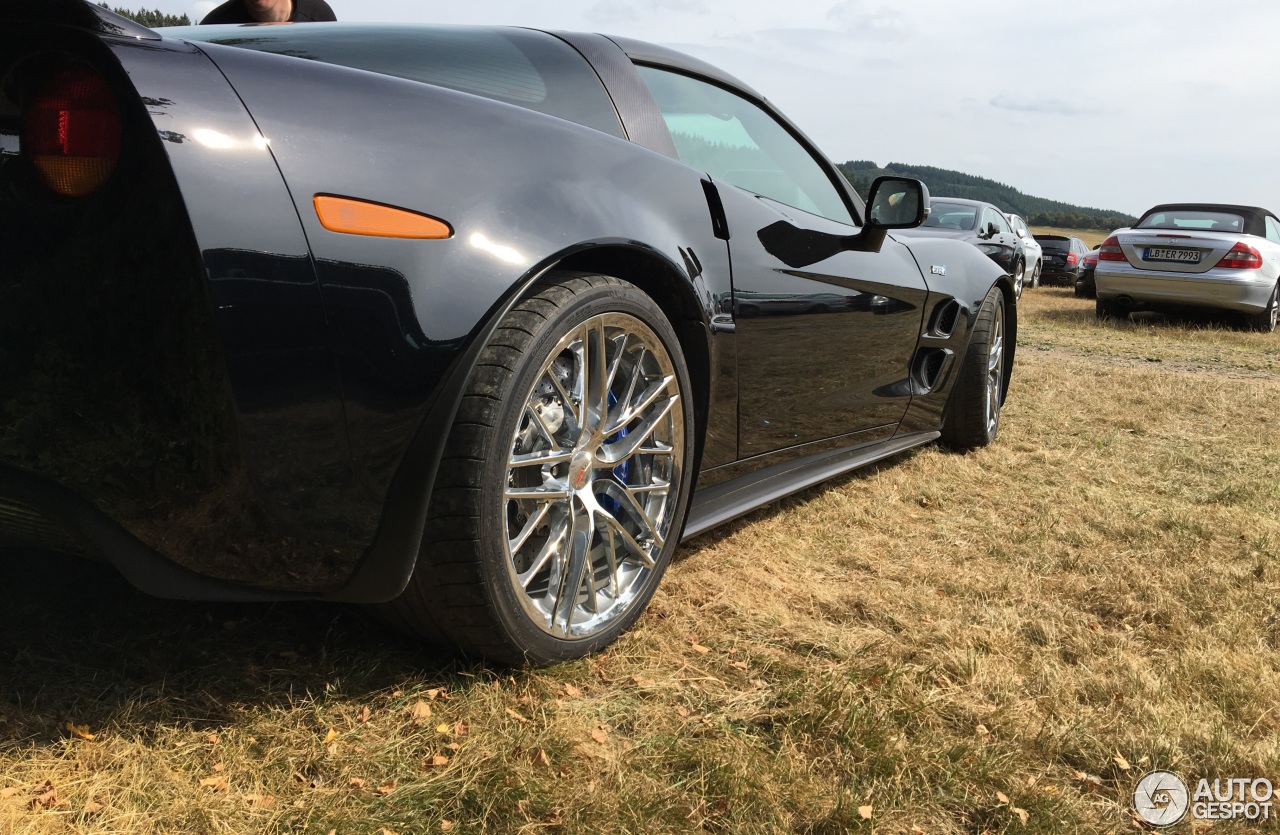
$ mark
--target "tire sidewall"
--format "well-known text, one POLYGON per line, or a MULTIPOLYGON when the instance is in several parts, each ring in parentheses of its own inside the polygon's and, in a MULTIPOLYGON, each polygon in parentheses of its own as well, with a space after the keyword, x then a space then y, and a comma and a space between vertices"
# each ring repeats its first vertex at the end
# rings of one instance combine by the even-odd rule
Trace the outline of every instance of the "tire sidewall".
POLYGON ((688 507, 694 457, 695 430, 690 378, 675 331, 661 310, 640 289, 625 283, 613 282, 586 289, 554 313, 531 339, 503 397, 505 402, 485 455, 481 493, 481 520, 498 528, 480 537, 480 567, 502 628, 525 653, 526 662, 552 663, 589 654, 609 644, 632 626, 645 609, 675 551, 688 507), (502 525, 504 516, 508 456, 526 403, 550 353, 567 332, 594 316, 608 313, 627 313, 644 322, 659 338, 671 358, 681 393, 680 404, 684 414, 684 459, 679 476, 678 492, 672 503, 672 521, 665 544, 645 587, 616 620, 599 633, 586 638, 567 640, 556 638, 529 621, 520 598, 511 581, 502 525))

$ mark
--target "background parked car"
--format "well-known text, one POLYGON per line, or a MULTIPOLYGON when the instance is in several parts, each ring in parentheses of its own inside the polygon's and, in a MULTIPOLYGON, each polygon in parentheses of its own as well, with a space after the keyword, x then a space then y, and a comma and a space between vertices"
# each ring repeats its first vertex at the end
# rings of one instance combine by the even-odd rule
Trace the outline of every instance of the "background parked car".
POLYGON ((1084 268, 1084 259, 1089 250, 1086 244, 1079 237, 1048 234, 1039 234, 1034 236, 1041 245, 1043 253, 1043 264, 1042 281, 1056 283, 1074 287, 1084 268))
POLYGON ((1084 260, 1084 268, 1076 281, 1074 296, 1081 298, 1096 298, 1095 272, 1100 252, 1099 248, 1095 248, 1087 253, 1084 260))
POLYGON ((1039 287, 1043 268, 1043 257, 1042 248, 1025 222, 1019 215, 1010 214, 1006 216, 1015 234, 1021 239, 1025 253, 1026 273, 1025 284, 1033 289, 1039 287))
POLYGON ((1096 309, 1099 318, 1125 315, 1134 310, 1169 311, 1207 309, 1240 314, 1237 323, 1249 329, 1267 332, 1276 330, 1280 291, 1280 218, 1265 208, 1229 204, 1160 204, 1147 211, 1134 227, 1118 230, 1101 245, 1096 275, 1097 298, 1096 309))
POLYGON ((917 228, 901 230, 898 234, 913 237, 935 237, 961 240, 972 244, 998 264, 1014 279, 1015 298, 1020 298, 1024 282, 1027 260, 1022 240, 1012 229, 1004 213, 994 205, 980 201, 955 198, 933 197, 930 201, 931 212, 923 225, 917 228))

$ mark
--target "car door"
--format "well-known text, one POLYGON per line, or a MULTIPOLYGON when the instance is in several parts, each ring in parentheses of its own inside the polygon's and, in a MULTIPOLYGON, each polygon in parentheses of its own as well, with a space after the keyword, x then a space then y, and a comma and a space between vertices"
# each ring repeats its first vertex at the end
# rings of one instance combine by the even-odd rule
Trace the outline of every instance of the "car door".
POLYGON ((985 241, 978 246, 1009 272, 1013 272, 1015 259, 1021 249, 1019 240, 1010 227, 1004 215, 993 207, 988 206, 983 209, 979 226, 980 235, 985 241))
POLYGON ((716 83, 660 67, 640 66, 641 76, 657 103, 682 161, 707 173, 727 228, 731 259, 739 386, 739 458, 858 432, 866 433, 866 440, 891 436, 910 403, 909 368, 921 327, 926 284, 908 249, 889 237, 879 252, 840 251, 815 263, 799 265, 762 230, 783 230, 794 236, 841 238, 857 233, 852 202, 833 179, 839 175, 797 133, 759 101, 716 83))

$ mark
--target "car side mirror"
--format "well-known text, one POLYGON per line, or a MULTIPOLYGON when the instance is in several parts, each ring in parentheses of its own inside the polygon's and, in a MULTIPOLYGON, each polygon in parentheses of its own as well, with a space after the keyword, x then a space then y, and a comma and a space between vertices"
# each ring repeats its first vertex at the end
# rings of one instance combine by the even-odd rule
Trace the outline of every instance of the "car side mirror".
POLYGON ((876 179, 871 186, 868 197, 867 224, 884 229, 897 229, 914 228, 922 225, 930 212, 928 189, 920 180, 889 176, 883 176, 876 179))
POLYGON ((987 226, 986 237, 989 238, 993 237, 998 234, 998 230, 994 222, 989 222, 987 226))
POLYGON ((854 235, 843 236, 801 228, 785 221, 778 221, 758 231, 757 236, 767 251, 789 266, 795 268, 811 265, 844 251, 880 252, 887 230, 919 227, 930 213, 928 189, 921 181, 903 177, 879 177, 872 184, 867 205, 866 220, 861 231, 854 235))

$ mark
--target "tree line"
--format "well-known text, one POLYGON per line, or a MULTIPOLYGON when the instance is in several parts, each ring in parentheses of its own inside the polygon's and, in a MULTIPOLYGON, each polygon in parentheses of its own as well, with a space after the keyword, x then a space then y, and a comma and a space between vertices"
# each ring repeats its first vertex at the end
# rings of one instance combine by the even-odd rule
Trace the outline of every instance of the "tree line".
POLYGON ((838 168, 865 200, 871 184, 876 177, 887 175, 906 176, 923 181, 932 195, 977 200, 993 204, 1005 212, 1022 216, 1029 225, 1061 228, 1110 230, 1132 225, 1137 219, 1122 212, 1079 206, 1027 195, 1008 185, 992 180, 936 167, 891 163, 882 168, 872 161, 858 160, 839 164, 838 168))
POLYGON ((157 10, 142 10, 134 11, 122 8, 114 8, 105 3, 99 2, 100 6, 149 28, 172 26, 184 26, 193 25, 187 14, 176 15, 164 14, 157 10))

